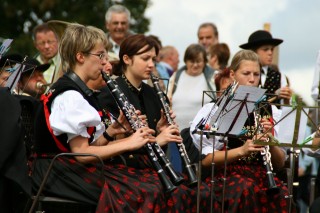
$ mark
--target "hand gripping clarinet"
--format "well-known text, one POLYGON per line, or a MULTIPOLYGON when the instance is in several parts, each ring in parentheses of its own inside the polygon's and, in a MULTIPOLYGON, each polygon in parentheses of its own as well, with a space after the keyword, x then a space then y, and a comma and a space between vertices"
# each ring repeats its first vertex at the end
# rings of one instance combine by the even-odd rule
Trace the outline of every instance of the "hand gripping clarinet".
MULTIPOLYGON (((161 104, 168 122, 170 125, 174 125, 175 122, 174 121, 170 116, 170 107, 166 100, 162 90, 161 89, 159 83, 159 78, 154 75, 151 72, 150 76, 155 89, 156 89, 157 93, 159 96, 161 104)), ((197 183, 197 179, 196 174, 195 174, 189 159, 187 152, 183 143, 175 143, 177 146, 181 156, 185 164, 185 166, 189 182, 188 181, 188 185, 192 185, 197 183)))
MULTIPOLYGON (((110 78, 110 76, 102 71, 102 76, 103 80, 107 83, 107 86, 111 92, 118 105, 123 112, 126 118, 130 124, 133 130, 135 131, 139 128, 145 126, 141 120, 136 114, 135 112, 136 110, 133 105, 128 102, 127 98, 119 88, 115 81, 114 80, 110 78)), ((157 172, 160 180, 165 188, 166 192, 170 192, 176 189, 176 187, 167 176, 165 172, 160 164, 157 155, 154 150, 155 148, 156 152, 162 152, 164 153, 160 146, 157 144, 151 143, 147 143, 144 147, 152 164, 154 168, 157 172), (158 147, 154 148, 155 145, 158 145, 158 147)))
MULTIPOLYGON (((279 188, 276 184, 274 178, 273 170, 271 160, 271 153, 269 152, 270 148, 269 145, 265 145, 267 146, 264 146, 264 150, 259 153, 261 154, 263 161, 264 166, 265 164, 267 179, 268 185, 267 194, 269 195, 273 195, 279 193, 280 189, 279 188)), ((260 123, 261 115, 254 111, 255 123, 257 134, 261 134, 262 132, 262 127, 260 123)))

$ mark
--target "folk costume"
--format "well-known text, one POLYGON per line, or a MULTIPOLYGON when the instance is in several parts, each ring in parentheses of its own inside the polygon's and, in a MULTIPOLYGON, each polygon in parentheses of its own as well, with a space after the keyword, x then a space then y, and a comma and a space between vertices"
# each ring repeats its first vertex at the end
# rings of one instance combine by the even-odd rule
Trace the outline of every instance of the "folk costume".
MULTIPOLYGON (((116 81, 121 90, 128 99, 130 103, 134 105, 135 109, 140 110, 143 115, 144 113, 147 117, 149 127, 156 130, 156 125, 161 116, 161 104, 158 96, 155 90, 143 81, 139 89, 135 88, 124 75, 117 78, 116 81)), ((180 184, 174 192, 170 194, 167 194, 167 205, 171 206, 173 211, 180 212, 184 212, 188 211, 192 212, 196 211, 196 187, 190 188, 183 184, 180 184)), ((152 166, 143 150, 139 150, 132 153, 128 153, 124 155, 127 165, 137 168, 152 168, 152 166)), ((107 87, 102 89, 102 91, 99 96, 99 99, 103 107, 106 107, 110 112, 116 116, 119 114, 119 109, 115 102, 110 100, 112 100, 112 95, 107 87)), ((205 212, 209 211, 210 202, 209 201, 209 189, 206 184, 201 184, 201 212, 205 212)))
MULTIPOLYGON (((171 212, 172 208, 170 204, 174 205, 177 201, 173 200, 168 204, 163 189, 156 172, 152 168, 137 169, 120 164, 110 159, 104 161, 103 174, 102 179, 99 169, 93 165, 80 163, 73 158, 59 158, 55 165, 44 190, 44 194, 68 198, 90 204, 97 205, 96 212, 171 212)), ((103 113, 96 98, 94 93, 87 87, 75 73, 68 72, 54 84, 52 88, 46 94, 42 96, 43 107, 39 110, 37 122, 37 127, 41 128, 36 133, 36 145, 35 149, 37 157, 33 165, 34 167, 33 174, 34 188, 37 189, 50 163, 53 156, 62 152, 70 152, 68 141, 74 137, 80 135, 88 138, 88 143, 95 143, 95 139, 99 137, 104 132, 106 127, 103 121, 110 120, 107 115, 103 113), (47 127, 49 121, 50 128, 47 127)))
MULTIPOLYGON (((226 182, 224 206, 225 212, 287 212, 289 208, 289 200, 284 197, 288 195, 288 190, 275 175, 274 179, 277 185, 280 189, 280 193, 273 195, 267 195, 267 190, 268 186, 267 181, 266 171, 260 152, 250 154, 252 155, 244 157, 227 164, 226 177, 224 177, 224 168, 222 167, 214 168, 214 190, 216 201, 214 205, 216 209, 221 211, 222 198, 223 194, 223 178, 226 178, 226 182)), ((242 146, 246 141, 246 139, 252 138, 256 129, 253 114, 251 113, 245 123, 243 128, 244 132, 248 132, 244 136, 238 137, 228 137, 228 149, 233 149, 242 146)), ((202 155, 207 155, 215 151, 226 149, 225 144, 221 139, 222 136, 214 136, 214 139, 203 137, 202 140, 202 155)), ((198 113, 191 125, 190 130, 190 134, 193 140, 195 146, 199 149, 200 143, 200 134, 192 134, 192 133, 199 121, 207 116, 214 105, 214 103, 208 103, 198 113)), ((204 177, 207 184, 211 186, 212 182, 211 174, 210 176, 204 177)), ((262 113, 260 114, 266 118, 271 118, 269 113, 262 113)), ((211 170, 208 168, 203 168, 203 170, 211 170)), ((205 171, 209 174, 212 172, 205 171)))

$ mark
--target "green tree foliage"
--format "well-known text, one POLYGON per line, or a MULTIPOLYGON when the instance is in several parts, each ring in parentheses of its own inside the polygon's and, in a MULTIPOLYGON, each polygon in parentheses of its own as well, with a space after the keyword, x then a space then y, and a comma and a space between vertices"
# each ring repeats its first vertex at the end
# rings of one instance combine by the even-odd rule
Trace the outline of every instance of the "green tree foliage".
MULTIPOLYGON (((32 37, 32 29, 37 25, 50 20, 60 20, 70 22, 76 22, 82 24, 95 26, 101 29, 105 30, 105 13, 108 7, 116 3, 112 0, 53 0, 2 0, 0 6, 0 25, 1 29, 0 34, 1 39, 11 38, 14 39, 11 47, 10 52, 18 52, 23 55, 33 56, 36 52, 36 50, 33 46, 32 37)), ((144 13, 148 6, 149 0, 125 0, 121 1, 116 1, 116 2, 124 5, 131 11, 132 17, 131 30, 137 33, 145 33, 148 29, 150 22, 148 18, 144 17, 144 13)))

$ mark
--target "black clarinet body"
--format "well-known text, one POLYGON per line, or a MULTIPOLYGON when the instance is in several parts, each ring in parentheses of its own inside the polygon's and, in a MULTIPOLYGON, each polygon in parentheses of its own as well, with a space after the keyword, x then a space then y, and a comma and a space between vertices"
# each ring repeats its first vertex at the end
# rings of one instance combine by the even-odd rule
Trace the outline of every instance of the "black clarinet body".
MULTIPOLYGON (((268 195, 272 195, 276 194, 280 192, 280 189, 276 184, 274 177, 271 161, 271 155, 269 151, 269 145, 265 146, 264 145, 264 150, 260 152, 266 171, 267 180, 268 186, 267 193, 268 195), (269 158, 268 156, 269 154, 269 158)), ((257 133, 260 134, 262 133, 262 128, 260 124, 259 126, 261 115, 255 112, 254 111, 255 123, 257 129, 257 133)))
MULTIPOLYGON (((197 183, 197 177, 193 169, 189 158, 187 152, 183 143, 174 143, 176 144, 182 158, 184 162, 188 178, 188 185, 192 185, 197 183)), ((155 76, 151 73, 150 76, 155 89, 156 89, 158 95, 163 109, 168 122, 170 125, 174 125, 175 122, 173 120, 170 115, 170 107, 168 103, 167 102, 162 90, 161 89, 159 83, 159 78, 155 76)))
MULTIPOLYGON (((118 105, 124 114, 131 126, 134 131, 144 126, 144 125, 135 112, 136 111, 133 105, 129 103, 126 96, 124 94, 119 88, 115 81, 114 80, 110 78, 110 76, 102 71, 102 77, 107 84, 107 86, 111 92, 112 95, 116 101, 118 105)), ((155 143, 147 143, 144 147, 151 162, 154 168, 157 172, 160 180, 164 187, 166 192, 170 192, 176 189, 176 187, 168 177, 162 167, 160 163, 157 155, 156 152, 160 151, 160 149, 163 151, 159 145, 155 143), (154 146, 155 144, 159 146, 155 150, 154 146)))

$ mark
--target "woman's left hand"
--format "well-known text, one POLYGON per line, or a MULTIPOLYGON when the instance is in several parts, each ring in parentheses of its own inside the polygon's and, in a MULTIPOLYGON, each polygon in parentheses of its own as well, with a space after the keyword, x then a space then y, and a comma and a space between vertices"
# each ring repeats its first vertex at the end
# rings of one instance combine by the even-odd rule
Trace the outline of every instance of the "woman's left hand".
POLYGON ((178 129, 177 125, 171 125, 165 128, 161 132, 156 138, 157 143, 161 146, 165 145, 170 142, 182 143, 182 138, 179 134, 179 127, 178 129))
MULTIPOLYGON (((163 130, 169 126, 167 118, 162 109, 161 110, 161 117, 157 124, 156 129, 158 133, 163 131, 163 130)), ((171 109, 169 113, 170 114, 170 118, 171 118, 173 122, 175 118, 176 117, 172 110, 171 109)))

